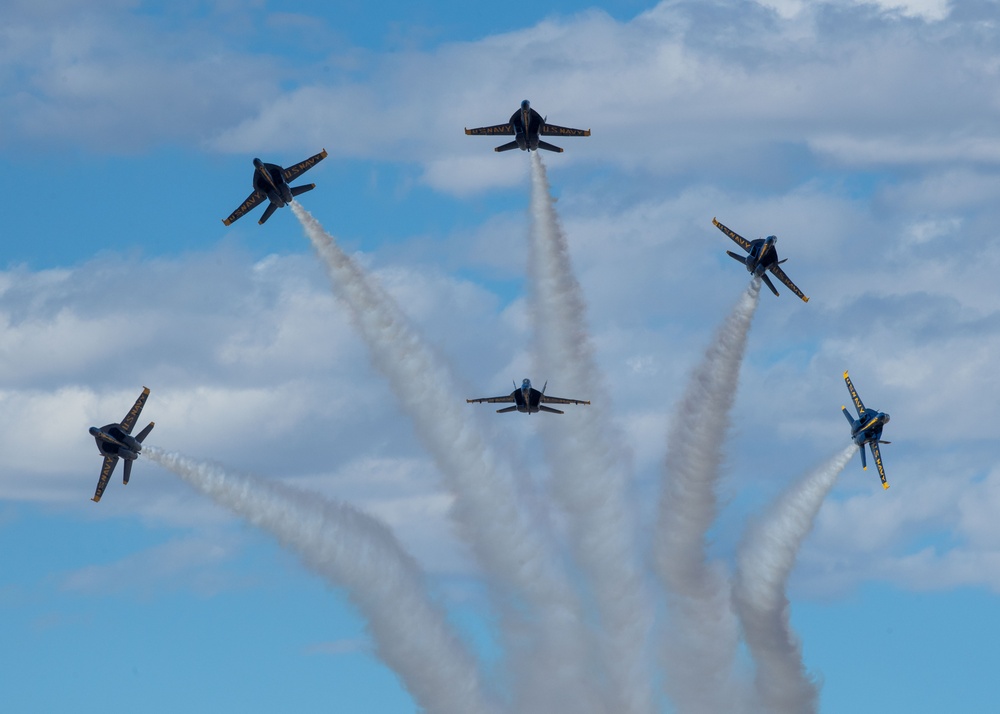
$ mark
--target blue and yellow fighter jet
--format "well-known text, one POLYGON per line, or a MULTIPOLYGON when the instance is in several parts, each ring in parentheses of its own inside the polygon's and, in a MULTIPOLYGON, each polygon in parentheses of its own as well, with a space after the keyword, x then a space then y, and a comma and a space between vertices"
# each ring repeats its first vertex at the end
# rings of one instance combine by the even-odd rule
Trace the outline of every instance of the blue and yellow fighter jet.
POLYGON ((529 151, 543 149, 554 152, 564 152, 561 148, 540 140, 540 136, 553 136, 576 137, 590 136, 590 131, 557 126, 549 123, 531 107, 529 100, 523 100, 519 109, 511 117, 508 123, 471 129, 465 128, 466 135, 513 135, 515 140, 495 148, 496 153, 516 149, 529 151))
POLYGON ((888 444, 892 442, 881 440, 883 428, 890 420, 889 414, 866 408, 859 397, 847 371, 843 375, 847 387, 859 416, 857 420, 853 419, 847 410, 846 406, 842 406, 842 412, 851 426, 851 436, 854 442, 860 447, 860 451, 863 469, 867 469, 864 444, 869 444, 884 490, 889 488, 886 478, 884 468, 879 449, 879 444, 888 444))
POLYGON ((804 302, 808 302, 809 298, 792 282, 779 266, 788 260, 778 260, 775 244, 777 240, 776 236, 769 236, 765 239, 747 240, 724 225, 720 223, 713 217, 712 223, 748 253, 746 257, 727 250, 727 254, 734 259, 744 264, 748 271, 755 277, 759 277, 777 297, 778 292, 766 273, 769 271, 783 283, 804 302))
POLYGON ((265 200, 271 201, 257 223, 264 224, 277 208, 286 206, 295 197, 316 187, 314 183, 291 188, 288 184, 327 156, 326 149, 317 154, 287 169, 275 164, 265 163, 258 158, 254 158, 253 192, 246 199, 223 223, 228 226, 265 200))
POLYGON ((132 437, 131 432, 134 427, 149 394, 150 390, 145 387, 131 409, 121 423, 109 424, 99 428, 91 427, 88 432, 95 438, 98 449, 104 460, 93 501, 99 502, 119 459, 125 458, 123 480, 123 484, 128 484, 133 461, 138 457, 142 443, 154 427, 154 422, 150 422, 137 436, 132 437))
POLYGON ((467 399, 467 403, 513 403, 514 406, 498 409, 496 413, 504 413, 516 411, 529 414, 541 411, 560 414, 565 412, 544 405, 548 403, 589 405, 590 401, 563 398, 548 396, 544 394, 547 382, 540 391, 532 387, 529 379, 524 379, 520 388, 517 388, 515 382, 515 389, 510 395, 487 398, 467 399))

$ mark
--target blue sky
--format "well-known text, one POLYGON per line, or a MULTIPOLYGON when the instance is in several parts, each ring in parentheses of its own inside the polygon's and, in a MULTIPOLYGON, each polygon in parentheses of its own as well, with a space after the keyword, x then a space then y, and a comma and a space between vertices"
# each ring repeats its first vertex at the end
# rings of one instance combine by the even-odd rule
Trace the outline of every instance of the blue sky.
MULTIPOLYGON (((586 4, 509 2, 489 12, 460 3, 414 4, 219 2, 12 2, 0 11, 0 192, 5 197, 0 270, 0 644, 3 711, 415 711, 414 701, 374 655, 364 621, 349 600, 263 534, 218 508, 162 468, 140 460, 127 489, 113 479, 100 505, 90 502, 100 461, 86 427, 121 418, 144 384, 153 390, 143 416, 158 422, 149 442, 352 503, 387 523, 424 568, 430 589, 490 662, 501 656, 481 574, 446 516, 450 500, 428 455, 376 369, 290 211, 280 211, 262 228, 249 216, 226 229, 221 222, 249 192, 253 156, 288 165, 325 147, 331 155, 306 177, 318 186, 301 201, 380 280, 468 391, 441 399, 499 394, 525 375, 558 391, 559 376, 535 371, 525 293, 529 186, 526 154, 494 154, 490 138, 464 136, 461 128, 502 122, 524 97, 557 124, 593 129, 590 139, 565 139, 566 153, 544 157, 587 306, 588 322, 631 474, 637 533, 647 532, 662 473, 667 429, 685 380, 746 282, 712 216, 750 238, 777 233, 787 272, 811 298, 808 304, 764 294, 754 322, 730 430, 713 552, 729 563, 746 525, 780 490, 846 445, 844 368, 868 405, 892 413, 883 454, 892 488, 885 493, 855 457, 840 477, 799 557, 789 596, 807 667, 822 678, 821 711, 992 712, 1000 557, 998 442, 1000 319, 996 225, 1000 224, 999 29, 995 2, 799 0, 586 4)), ((468 415, 525 467, 525 478, 544 495, 547 475, 535 418, 504 418, 470 406, 468 415)))

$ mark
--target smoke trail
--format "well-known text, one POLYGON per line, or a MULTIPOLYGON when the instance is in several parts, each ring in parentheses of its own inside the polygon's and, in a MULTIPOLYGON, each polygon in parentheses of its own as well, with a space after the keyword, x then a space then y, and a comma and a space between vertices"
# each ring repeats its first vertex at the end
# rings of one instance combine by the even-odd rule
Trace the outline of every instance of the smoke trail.
POLYGON ((282 545, 294 549, 308 566, 336 586, 345 588, 368 622, 379 657, 397 673, 418 704, 434 714, 493 714, 493 704, 485 700, 474 661, 448 625, 444 613, 425 596, 425 586, 419 568, 385 526, 354 508, 279 484, 248 476, 230 474, 216 466, 200 462, 147 445, 143 452, 153 461, 174 472, 199 491, 276 537, 282 545))
POLYGON ((640 714, 654 712, 653 693, 646 644, 654 619, 636 557, 633 532, 624 497, 628 478, 627 457, 619 446, 622 440, 608 417, 610 400, 594 358, 594 350, 587 333, 584 298, 572 269, 567 242, 555 211, 545 169, 538 152, 532 152, 532 222, 529 269, 535 322, 535 341, 544 374, 558 377, 559 395, 593 400, 594 406, 575 410, 572 418, 545 420, 545 424, 552 437, 545 440, 552 466, 553 489, 567 513, 575 555, 593 589, 604 634, 602 649, 617 694, 614 710, 640 714))
POLYGON ((455 499, 452 512, 461 537, 470 544, 480 564, 505 588, 508 596, 522 595, 528 601, 528 612, 520 608, 519 615, 532 618, 533 660, 538 666, 520 669, 534 680, 521 685, 525 697, 544 702, 535 705, 539 708, 557 703, 588 713, 601 705, 592 691, 592 678, 584 663, 590 657, 581 639, 579 604, 550 548, 519 503, 512 474, 500 466, 461 401, 453 378, 416 334, 394 301, 338 247, 335 241, 309 213, 293 201, 292 208, 329 273, 335 292, 345 301, 379 371, 388 379, 390 386, 414 424, 415 430, 438 464, 455 499))
POLYGON ((761 281, 753 280, 715 336, 701 363, 692 375, 669 430, 664 489, 661 499, 654 543, 657 569, 669 595, 671 635, 666 646, 667 688, 680 713, 735 711, 737 706, 732 677, 739 632, 730 597, 730 584, 720 563, 709 563, 706 551, 707 534, 717 515, 716 485, 719 477, 723 445, 749 330, 758 302, 761 281))
POLYGON ((819 687, 805 670, 799 640, 791 629, 786 586, 802 542, 811 530, 822 503, 842 470, 858 448, 853 444, 803 480, 798 480, 771 506, 766 515, 747 531, 739 550, 733 596, 748 646, 757 666, 756 687, 761 711, 777 714, 805 714, 818 712, 819 687))

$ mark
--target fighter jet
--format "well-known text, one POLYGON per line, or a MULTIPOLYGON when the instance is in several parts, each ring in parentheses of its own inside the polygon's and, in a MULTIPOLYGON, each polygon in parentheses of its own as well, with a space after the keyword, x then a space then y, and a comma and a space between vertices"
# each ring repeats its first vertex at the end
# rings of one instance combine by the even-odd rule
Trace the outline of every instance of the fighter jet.
POLYGON ((545 403, 590 405, 590 401, 554 397, 545 395, 546 382, 541 391, 533 388, 529 379, 524 379, 520 388, 516 388, 510 395, 487 398, 467 399, 467 403, 513 403, 514 406, 498 409, 496 413, 503 413, 515 411, 531 414, 541 411, 560 414, 564 414, 563 411, 546 406, 545 403))
POLYGON ((98 449, 104 460, 93 501, 99 502, 119 459, 125 458, 123 480, 123 484, 128 484, 133 461, 138 457, 142 443, 154 427, 154 422, 150 422, 137 436, 132 437, 131 433, 149 394, 149 389, 145 387, 131 409, 121 423, 109 424, 99 428, 91 427, 88 432, 95 438, 98 449))
POLYGON ((316 187, 314 183, 290 188, 288 184, 327 156, 325 148, 318 154, 288 168, 283 168, 275 164, 265 163, 258 158, 253 159, 254 168, 253 184, 254 190, 240 206, 227 218, 222 221, 227 226, 243 216, 266 199, 271 201, 257 223, 264 224, 277 208, 286 206, 295 197, 316 187))
POLYGON ((857 393, 846 370, 843 375, 849 392, 859 416, 857 420, 853 419, 846 407, 842 405, 842 412, 847 420, 851 425, 851 436, 854 442, 860 447, 860 451, 863 469, 867 469, 864 444, 869 444, 884 490, 889 488, 886 478, 883 463, 880 455, 879 444, 887 444, 892 443, 881 439, 883 428, 890 420, 889 414, 866 408, 857 393))
POLYGON ((792 282, 779 266, 788 260, 778 260, 775 244, 777 240, 776 236, 769 236, 765 239, 758 239, 749 241, 719 222, 713 217, 713 224, 729 237, 748 253, 746 257, 730 251, 726 251, 729 256, 742 263, 753 276, 761 278, 775 295, 779 294, 766 273, 768 270, 783 283, 804 302, 808 302, 809 298, 792 282))
POLYGON ((523 100, 519 109, 511 117, 508 123, 471 129, 465 128, 466 135, 513 135, 516 140, 494 148, 497 153, 517 148, 528 151, 542 149, 554 152, 564 152, 561 148, 540 140, 540 136, 590 136, 590 131, 557 126, 549 123, 531 107, 528 100, 523 100))

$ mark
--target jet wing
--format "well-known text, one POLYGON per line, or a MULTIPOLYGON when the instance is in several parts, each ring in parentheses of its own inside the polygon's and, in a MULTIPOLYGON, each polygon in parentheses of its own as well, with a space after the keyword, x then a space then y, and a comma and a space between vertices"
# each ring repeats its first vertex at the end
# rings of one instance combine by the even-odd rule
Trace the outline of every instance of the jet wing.
POLYGON ((860 417, 864 413, 865 408, 849 376, 849 372, 845 370, 843 375, 851 397, 860 417))
POLYGON ((568 404, 590 405, 590 401, 562 398, 542 394, 539 402, 545 403, 568 404))
POLYGON ((808 302, 809 298, 803 294, 799 288, 794 284, 777 264, 775 264, 770 267, 770 271, 794 293, 804 302, 808 302))
POLYGON ((713 217, 712 222, 718 229, 728 236, 749 254, 751 247, 751 243, 749 241, 719 222, 713 217))
POLYGON ((142 392, 131 409, 120 424, 122 429, 127 433, 130 434, 138 418, 150 392, 148 388, 144 387, 142 392))
POLYGON ((515 403, 515 399, 513 394, 508 395, 488 398, 466 399, 467 403, 515 403))
POLYGON ((465 128, 465 135, 514 135, 514 129, 511 123, 508 122, 503 124, 471 129, 465 128))
POLYGON ((95 502, 99 502, 108 483, 112 473, 119 459, 119 456, 107 455, 104 458, 103 464, 94 497, 91 499, 95 502))
POLYGON ((290 183, 299 176, 311 168, 320 161, 327 157, 327 152, 324 148, 321 152, 301 162, 283 170, 283 176, 286 183, 290 183))
POLYGON ((223 220, 224 225, 228 226, 254 208, 266 199, 265 193, 254 190, 240 206, 227 218, 223 220))
POLYGON ((589 129, 585 130, 563 127, 546 123, 542 125, 539 132, 541 135, 552 136, 590 136, 591 132, 589 129))
POLYGON ((870 444, 874 461, 876 466, 884 489, 888 489, 889 487, 885 474, 884 467, 881 457, 879 446, 877 441, 872 441, 870 444))

